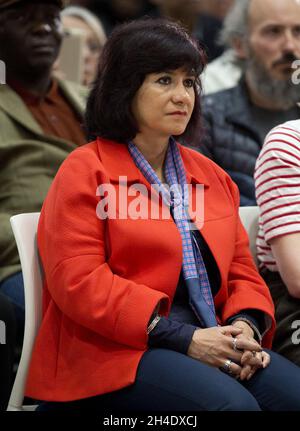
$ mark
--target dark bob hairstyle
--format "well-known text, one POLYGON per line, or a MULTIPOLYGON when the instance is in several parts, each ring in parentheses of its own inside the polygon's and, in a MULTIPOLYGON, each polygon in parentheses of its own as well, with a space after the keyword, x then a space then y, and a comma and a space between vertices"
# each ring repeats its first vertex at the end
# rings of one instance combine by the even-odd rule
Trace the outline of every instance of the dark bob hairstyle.
POLYGON ((107 42, 101 56, 98 73, 88 100, 85 119, 86 130, 90 140, 99 136, 120 142, 126 142, 133 139, 138 132, 138 127, 132 112, 132 100, 148 74, 177 69, 182 67, 196 76, 194 89, 196 94, 194 109, 189 123, 185 131, 181 136, 181 141, 193 140, 200 124, 200 116, 201 112, 199 95, 201 88, 199 76, 203 70, 206 60, 205 53, 180 25, 167 20, 161 19, 145 18, 121 25, 114 30, 107 42))

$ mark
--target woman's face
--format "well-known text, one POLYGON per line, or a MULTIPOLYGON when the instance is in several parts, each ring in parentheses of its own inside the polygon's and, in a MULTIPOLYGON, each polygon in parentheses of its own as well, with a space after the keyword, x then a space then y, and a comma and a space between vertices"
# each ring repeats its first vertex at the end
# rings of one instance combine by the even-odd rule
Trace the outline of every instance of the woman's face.
POLYGON ((153 136, 168 138, 172 135, 181 135, 185 130, 191 117, 193 111, 195 100, 195 92, 194 90, 195 76, 187 72, 183 69, 178 69, 171 71, 165 71, 157 73, 153 73, 146 76, 144 81, 134 97, 132 106, 133 114, 138 124, 140 134, 149 134, 153 136))
POLYGON ((62 18, 62 20, 64 29, 69 30, 76 29, 81 30, 84 38, 83 65, 84 63, 83 71, 83 75, 82 84, 87 85, 91 84, 95 78, 100 55, 103 47, 104 41, 102 45, 101 45, 96 35, 90 27, 81 19, 77 17, 70 16, 66 16, 62 18))

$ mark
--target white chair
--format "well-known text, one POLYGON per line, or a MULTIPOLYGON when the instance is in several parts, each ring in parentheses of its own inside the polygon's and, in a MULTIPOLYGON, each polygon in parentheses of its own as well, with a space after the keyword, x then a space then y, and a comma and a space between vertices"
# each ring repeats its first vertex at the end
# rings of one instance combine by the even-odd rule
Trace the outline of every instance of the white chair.
POLYGON ((253 257, 257 266, 258 266, 258 262, 256 254, 256 239, 258 231, 259 211, 259 206, 252 206, 246 207, 239 207, 239 214, 242 222, 247 232, 249 237, 250 249, 253 257))
POLYGON ((15 238, 19 254, 22 270, 24 282, 25 300, 25 327, 23 345, 21 357, 13 387, 8 405, 7 410, 12 411, 24 411, 35 410, 36 406, 23 405, 25 385, 30 361, 34 342, 41 322, 42 310, 42 272, 38 256, 36 240, 37 227, 40 213, 26 213, 13 216, 10 220, 12 228, 15 238))

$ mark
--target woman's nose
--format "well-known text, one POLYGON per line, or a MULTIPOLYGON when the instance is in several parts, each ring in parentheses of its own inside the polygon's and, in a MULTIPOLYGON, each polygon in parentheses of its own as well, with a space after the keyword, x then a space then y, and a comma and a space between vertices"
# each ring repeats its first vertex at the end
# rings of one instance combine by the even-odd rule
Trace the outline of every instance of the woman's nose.
POLYGON ((186 88, 183 84, 179 84, 181 85, 177 85, 175 89, 174 87, 173 97, 173 101, 176 103, 185 103, 189 100, 189 96, 188 92, 186 88))

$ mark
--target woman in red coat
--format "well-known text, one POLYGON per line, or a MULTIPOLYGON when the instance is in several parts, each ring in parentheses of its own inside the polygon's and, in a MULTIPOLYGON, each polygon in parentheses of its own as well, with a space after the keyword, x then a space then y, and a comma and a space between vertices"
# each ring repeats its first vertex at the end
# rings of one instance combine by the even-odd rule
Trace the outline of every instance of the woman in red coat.
POLYGON ((45 401, 46 408, 62 409, 85 408, 116 408, 130 410, 300 410, 300 370, 292 363, 265 349, 270 346, 274 329, 273 306, 268 289, 256 270, 248 248, 248 238, 238 217, 239 197, 237 188, 225 172, 207 158, 175 141, 193 142, 200 119, 199 76, 204 66, 204 53, 181 27, 168 21, 148 19, 126 24, 115 30, 104 49, 98 75, 87 106, 86 125, 94 140, 73 152, 62 165, 53 183, 43 207, 38 232, 38 244, 45 274, 43 320, 33 353, 27 385, 27 395, 45 401))

